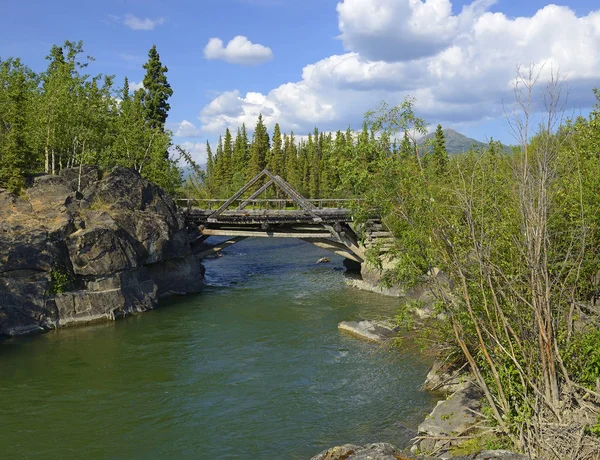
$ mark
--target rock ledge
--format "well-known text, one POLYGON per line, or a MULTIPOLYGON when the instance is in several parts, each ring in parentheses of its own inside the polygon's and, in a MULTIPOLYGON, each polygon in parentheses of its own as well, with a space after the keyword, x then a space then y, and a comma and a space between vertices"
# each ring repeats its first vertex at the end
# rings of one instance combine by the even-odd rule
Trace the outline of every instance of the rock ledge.
POLYGON ((361 322, 349 321, 343 321, 338 324, 338 329, 358 338, 369 341, 378 342, 384 342, 396 337, 398 333, 398 328, 390 321, 366 321, 359 321, 361 322))

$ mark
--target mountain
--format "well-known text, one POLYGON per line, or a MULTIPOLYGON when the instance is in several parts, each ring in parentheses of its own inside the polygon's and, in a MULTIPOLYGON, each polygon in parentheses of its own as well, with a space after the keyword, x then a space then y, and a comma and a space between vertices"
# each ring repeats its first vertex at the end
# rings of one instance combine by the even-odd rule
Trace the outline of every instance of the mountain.
MULTIPOLYGON (((182 179, 185 181, 188 177, 193 176, 195 175, 194 171, 192 167, 188 165, 185 165, 180 167, 180 168, 182 172, 182 179)), ((204 171, 206 171, 206 165, 204 164, 198 164, 199 167, 204 171)))
MULTIPOLYGON (((446 149, 449 154, 463 153, 468 151, 472 147, 476 148, 479 147, 483 147, 488 144, 468 137, 452 129, 442 129, 445 137, 445 143, 446 149)), ((433 139, 435 136, 435 131, 420 138, 417 142, 419 146, 423 146, 429 139, 433 139)), ((510 152, 510 148, 504 145, 505 151, 510 152)))

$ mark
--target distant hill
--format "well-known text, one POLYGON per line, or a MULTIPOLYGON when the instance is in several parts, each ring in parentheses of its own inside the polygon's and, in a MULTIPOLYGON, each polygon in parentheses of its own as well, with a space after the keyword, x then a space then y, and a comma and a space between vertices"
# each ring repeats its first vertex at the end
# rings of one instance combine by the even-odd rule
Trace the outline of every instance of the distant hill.
MULTIPOLYGON (((191 166, 185 165, 180 168, 182 172, 182 178, 184 181, 189 177, 194 175, 194 172, 191 166)), ((204 171, 206 171, 206 165, 204 164, 198 164, 199 167, 204 171)))
MULTIPOLYGON (((463 153, 468 151, 471 147, 475 148, 485 146, 488 144, 468 137, 452 129, 442 129, 445 137, 445 146, 449 154, 463 153)), ((417 142, 419 146, 423 145, 430 139, 435 138, 435 131, 421 138, 417 142)), ((510 148, 504 145, 505 151, 510 152, 510 148)))

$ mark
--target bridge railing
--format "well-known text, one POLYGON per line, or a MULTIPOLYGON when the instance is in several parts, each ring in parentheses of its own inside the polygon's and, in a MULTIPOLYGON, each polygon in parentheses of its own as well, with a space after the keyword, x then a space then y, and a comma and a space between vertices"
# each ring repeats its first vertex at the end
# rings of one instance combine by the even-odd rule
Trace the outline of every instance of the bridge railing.
MULTIPOLYGON (((261 210, 277 210, 296 209, 297 206, 292 199, 245 199, 241 198, 236 200, 236 204, 249 202, 245 209, 261 210)), ((176 204, 182 208, 190 210, 193 208, 207 210, 216 210, 228 200, 226 199, 177 199, 176 204)), ((364 201, 361 199, 345 198, 333 198, 331 199, 309 199, 308 201, 320 209, 346 209, 359 202, 364 201)))

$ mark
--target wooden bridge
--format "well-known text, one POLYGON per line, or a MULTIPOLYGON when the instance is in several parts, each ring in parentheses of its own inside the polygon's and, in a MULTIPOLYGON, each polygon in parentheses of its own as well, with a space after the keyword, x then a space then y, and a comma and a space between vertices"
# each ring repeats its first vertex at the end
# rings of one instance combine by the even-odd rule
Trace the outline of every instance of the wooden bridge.
MULTIPOLYGON (((219 251, 238 242, 250 237, 287 238, 298 238, 359 263, 365 260, 365 246, 361 244, 352 224, 352 214, 349 205, 360 200, 340 199, 307 200, 283 179, 265 169, 227 200, 180 200, 188 227, 197 226, 200 231, 199 241, 204 242, 209 236, 232 237, 221 243, 204 247, 200 253, 204 255, 219 251), (258 198, 270 188, 277 189, 277 195, 285 198, 267 199, 258 198), (203 202, 206 206, 198 207, 203 202)), ((367 232, 367 238, 372 245, 375 238, 391 238, 391 233, 378 231, 382 228, 377 216, 373 216, 372 227, 367 232)))

